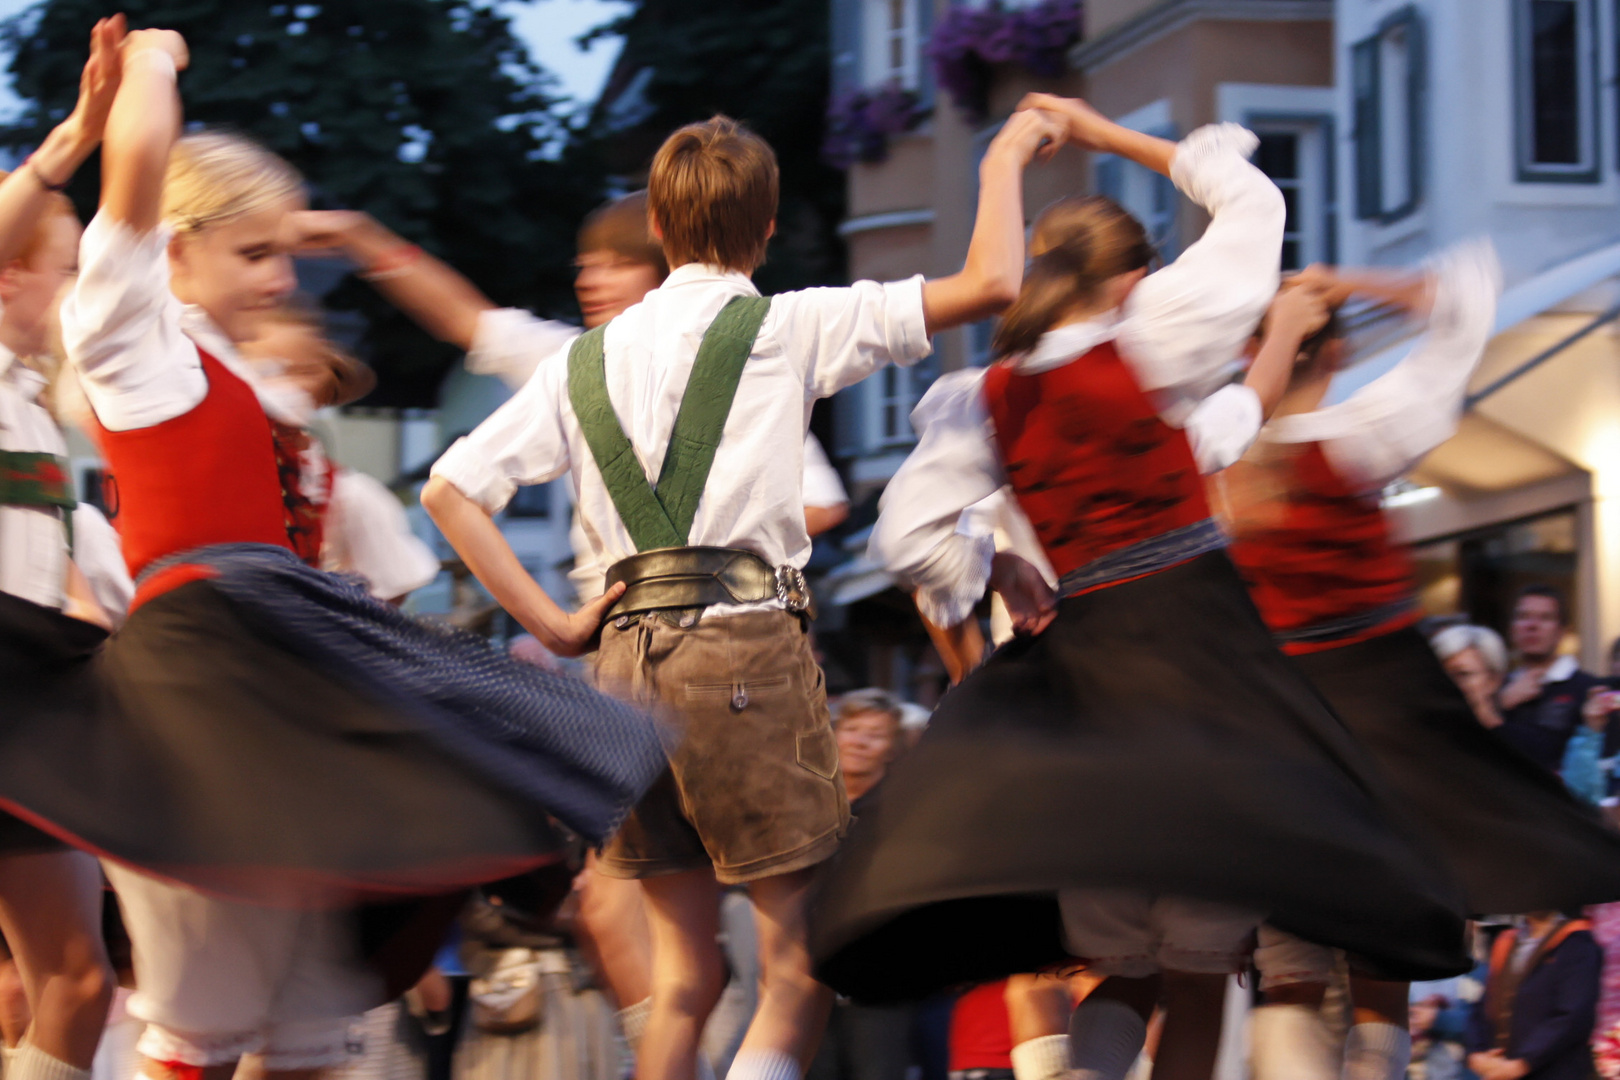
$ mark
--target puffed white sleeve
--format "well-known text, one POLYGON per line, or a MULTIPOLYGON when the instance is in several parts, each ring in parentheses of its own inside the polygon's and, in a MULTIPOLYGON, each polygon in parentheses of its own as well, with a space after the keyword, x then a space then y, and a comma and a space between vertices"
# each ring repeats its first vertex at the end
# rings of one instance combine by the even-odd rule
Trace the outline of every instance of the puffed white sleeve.
POLYGON ((1199 402, 1187 419, 1184 429, 1201 475, 1209 475, 1232 465, 1244 455, 1260 433, 1264 419, 1262 406, 1258 394, 1246 385, 1232 383, 1199 402))
POLYGON ((1149 393, 1166 422, 1181 426, 1197 402, 1219 387, 1236 368, 1241 351, 1277 291, 1286 209, 1281 191, 1247 159, 1259 145, 1255 135, 1237 124, 1226 123, 1198 128, 1176 147, 1170 175, 1177 188, 1212 217, 1202 236, 1168 266, 1142 280, 1127 299, 1118 336, 1119 346, 1143 390, 1149 393))
POLYGON ((124 431, 153 426, 191 411, 207 394, 207 382, 197 349, 181 328, 182 305, 171 292, 167 248, 172 231, 164 226, 142 235, 100 212, 81 237, 79 273, 59 308, 63 346, 85 396, 102 424, 111 430, 124 431))
POLYGON ((465 360, 466 369, 473 374, 496 376, 514 390, 525 384, 542 362, 565 351, 581 333, 579 328, 564 323, 541 319, 522 309, 492 309, 481 313, 477 319, 473 339, 465 360))
POLYGON ((807 434, 804 446, 804 461, 802 475, 802 496, 805 507, 829 508, 845 504, 849 501, 847 492, 838 473, 831 464, 819 440, 812 434, 807 434))
POLYGON ((82 502, 72 512, 74 544, 73 561, 84 576, 97 603, 112 621, 115 629, 123 623, 134 595, 135 587, 127 568, 118 534, 98 509, 82 502))
POLYGON ((919 611, 938 626, 953 626, 965 620, 986 590, 995 549, 995 513, 967 513, 976 504, 996 494, 1006 482, 993 446, 991 426, 982 395, 983 369, 973 369, 949 374, 937 380, 912 412, 912 423, 919 436, 917 445, 886 488, 869 543, 868 556, 916 589, 919 611))
POLYGON ((920 274, 907 280, 884 283, 859 281, 847 287, 814 288, 775 295, 766 327, 796 363, 802 364, 808 398, 826 397, 891 363, 906 367, 931 354, 933 344, 927 332, 923 301, 924 278, 920 274))
POLYGON ((1266 438, 1282 442, 1320 442, 1336 473, 1363 491, 1375 491, 1408 472, 1428 453, 1455 433, 1470 380, 1492 334, 1502 274, 1493 245, 1487 240, 1474 240, 1444 252, 1430 264, 1429 275, 1433 301, 1427 332, 1402 362, 1342 402, 1308 413, 1276 418, 1267 429, 1266 438))
POLYGON ((520 486, 547 482, 565 473, 572 463, 562 414, 566 400, 567 364, 543 365, 517 393, 480 424, 470 435, 457 440, 433 466, 431 474, 449 483, 491 515, 503 509, 520 486))
POLYGON ((338 535, 328 537, 329 546, 340 552, 341 565, 328 568, 349 571, 365 578, 373 596, 385 600, 398 599, 434 581, 442 565, 429 546, 412 531, 407 515, 397 496, 372 476, 349 469, 339 469, 334 477, 327 531, 335 529, 338 535))

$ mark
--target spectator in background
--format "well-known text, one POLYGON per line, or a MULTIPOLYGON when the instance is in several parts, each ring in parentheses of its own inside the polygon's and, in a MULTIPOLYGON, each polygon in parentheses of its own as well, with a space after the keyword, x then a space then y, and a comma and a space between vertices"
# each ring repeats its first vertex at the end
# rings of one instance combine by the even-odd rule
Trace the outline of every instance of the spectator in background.
POLYGON ((1468 1032, 1469 1067, 1482 1080, 1591 1080, 1594 1062, 1589 1044, 1595 1020, 1602 955, 1584 919, 1566 917, 1554 911, 1527 915, 1521 928, 1504 932, 1494 945, 1484 998, 1475 1006, 1468 1032))
POLYGON ((1507 650, 1500 636, 1488 628, 1469 623, 1444 628, 1432 638, 1431 644, 1447 673, 1465 697, 1482 725, 1488 729, 1502 726, 1503 718, 1496 706, 1496 695, 1501 690, 1507 671, 1507 650))
MULTIPOLYGON (((911 1033, 915 1006, 863 1006, 840 998, 835 1004, 824 1039, 805 1080, 904 1080, 911 1064, 911 1033)), ((902 704, 890 693, 877 689, 861 689, 841 696, 830 705, 843 780, 853 815, 870 810, 887 769, 905 747, 902 704)))
MULTIPOLYGON (((1504 722, 1496 729, 1503 738, 1550 771, 1560 771, 1567 745, 1582 723, 1582 712, 1590 689, 1597 683, 1595 677, 1581 670, 1574 657, 1558 655, 1559 646, 1568 625, 1567 608, 1563 596, 1551 586, 1536 584, 1521 589, 1514 611, 1509 637, 1520 662, 1496 698, 1504 722)), ((1619 733, 1611 726, 1609 742, 1614 744, 1619 733)))

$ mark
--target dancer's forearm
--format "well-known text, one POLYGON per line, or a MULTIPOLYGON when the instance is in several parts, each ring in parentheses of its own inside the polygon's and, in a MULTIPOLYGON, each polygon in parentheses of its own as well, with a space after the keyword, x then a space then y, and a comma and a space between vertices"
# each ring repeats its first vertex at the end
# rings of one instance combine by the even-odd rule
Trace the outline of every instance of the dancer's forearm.
POLYGON ((175 73, 185 67, 188 57, 183 39, 174 31, 148 30, 133 32, 126 40, 122 80, 109 115, 102 157, 103 185, 102 210, 140 235, 151 232, 160 222, 164 180, 170 153, 181 131, 182 113, 175 73))

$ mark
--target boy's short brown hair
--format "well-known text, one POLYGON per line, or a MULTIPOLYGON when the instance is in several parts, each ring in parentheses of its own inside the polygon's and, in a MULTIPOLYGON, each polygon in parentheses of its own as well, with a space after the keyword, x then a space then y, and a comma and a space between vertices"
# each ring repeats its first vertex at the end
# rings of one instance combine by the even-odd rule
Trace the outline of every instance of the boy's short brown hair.
POLYGON ((669 274, 669 266, 662 247, 650 230, 647 213, 647 192, 643 190, 631 193, 609 201, 591 212, 585 219, 578 233, 578 250, 581 255, 591 252, 608 251, 632 261, 645 264, 656 270, 661 278, 669 274))
POLYGON ((648 187, 649 207, 662 233, 664 251, 671 267, 695 262, 750 273, 763 263, 779 196, 779 172, 776 157, 768 143, 731 118, 718 114, 708 121, 683 126, 666 140, 653 160, 648 187))

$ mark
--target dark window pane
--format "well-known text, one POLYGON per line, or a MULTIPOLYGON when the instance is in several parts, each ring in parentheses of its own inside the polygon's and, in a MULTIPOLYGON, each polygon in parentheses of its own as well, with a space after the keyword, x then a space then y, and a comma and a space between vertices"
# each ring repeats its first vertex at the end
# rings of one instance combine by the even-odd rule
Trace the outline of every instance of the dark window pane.
POLYGON ((1290 232, 1298 232, 1301 228, 1299 216, 1299 195, 1296 185, 1280 185, 1279 188, 1283 196, 1286 210, 1285 231, 1290 232))
POLYGON ((1255 160, 1257 167, 1271 179, 1289 179, 1298 177, 1298 136, 1287 133, 1271 133, 1259 135, 1260 144, 1255 160))
POLYGON ((549 516, 551 507, 551 490, 548 484, 519 486, 507 507, 507 514, 512 517, 535 518, 544 518, 549 516))
POLYGON ((1300 256, 1300 241, 1292 239, 1283 241, 1282 250, 1282 261, 1281 265, 1283 270, 1292 270, 1301 269, 1303 265, 1300 256))
POLYGON ((1576 5, 1570 0, 1532 0, 1530 6, 1531 40, 1531 84, 1532 150, 1537 164, 1580 164, 1578 60, 1577 56, 1578 24, 1576 5))

